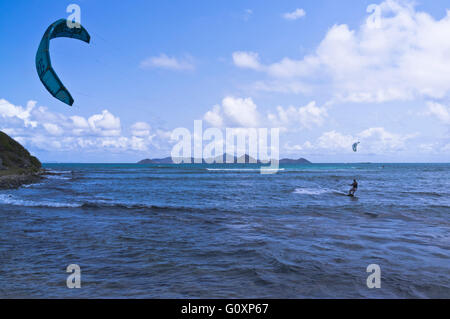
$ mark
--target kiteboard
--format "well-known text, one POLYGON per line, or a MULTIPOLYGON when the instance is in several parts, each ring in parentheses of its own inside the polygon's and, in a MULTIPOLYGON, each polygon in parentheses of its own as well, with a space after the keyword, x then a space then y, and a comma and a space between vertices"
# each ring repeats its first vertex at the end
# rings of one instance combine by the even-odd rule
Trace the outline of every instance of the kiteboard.
POLYGON ((355 197, 357 196, 353 195, 347 193, 335 192, 335 194, 342 196, 354 198, 357 198, 355 197))

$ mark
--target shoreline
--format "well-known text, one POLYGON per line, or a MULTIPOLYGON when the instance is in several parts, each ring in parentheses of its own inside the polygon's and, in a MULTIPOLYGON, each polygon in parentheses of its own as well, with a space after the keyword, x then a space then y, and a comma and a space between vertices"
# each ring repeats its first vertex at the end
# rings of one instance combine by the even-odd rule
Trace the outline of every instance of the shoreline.
POLYGON ((0 190, 17 189, 24 185, 34 184, 39 182, 44 179, 43 175, 47 174, 47 171, 43 169, 39 170, 40 171, 20 174, 13 173, 9 174, 5 171, 7 175, 0 176, 0 190))

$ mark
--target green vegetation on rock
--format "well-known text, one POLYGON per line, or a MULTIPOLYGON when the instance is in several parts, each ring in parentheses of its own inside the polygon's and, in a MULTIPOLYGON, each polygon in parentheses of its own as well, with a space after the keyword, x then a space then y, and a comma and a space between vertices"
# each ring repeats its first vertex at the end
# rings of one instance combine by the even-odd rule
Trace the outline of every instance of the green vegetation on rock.
POLYGON ((4 133, 0 131, 0 176, 11 175, 20 175, 34 173, 38 172, 41 168, 41 164, 39 160, 35 157, 30 155, 30 153, 19 143, 4 133))

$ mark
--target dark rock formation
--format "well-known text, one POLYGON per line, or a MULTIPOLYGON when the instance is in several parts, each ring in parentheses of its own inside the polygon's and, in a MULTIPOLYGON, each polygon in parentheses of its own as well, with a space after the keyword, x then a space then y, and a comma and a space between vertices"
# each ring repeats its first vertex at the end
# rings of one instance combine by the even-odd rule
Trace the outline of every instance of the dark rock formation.
POLYGON ((16 188, 24 184, 34 183, 40 179, 41 169, 41 162, 35 157, 30 155, 30 153, 19 143, 4 133, 0 131, 0 189, 11 188, 16 188))

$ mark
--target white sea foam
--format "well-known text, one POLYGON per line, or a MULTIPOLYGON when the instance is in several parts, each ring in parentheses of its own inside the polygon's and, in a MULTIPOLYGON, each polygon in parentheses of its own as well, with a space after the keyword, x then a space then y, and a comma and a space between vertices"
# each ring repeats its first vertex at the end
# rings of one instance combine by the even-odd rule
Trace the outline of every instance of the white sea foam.
POLYGON ((70 177, 66 177, 57 175, 46 175, 45 174, 46 178, 50 179, 61 180, 68 180, 72 179, 70 177))
POLYGON ((44 183, 35 183, 33 184, 28 184, 20 186, 23 188, 28 188, 38 186, 44 185, 44 183))
POLYGON ((234 172, 232 171, 239 172, 243 172, 250 171, 248 172, 265 171, 283 171, 286 169, 282 168, 278 169, 254 168, 250 169, 238 168, 232 169, 218 168, 216 169, 212 168, 208 168, 205 170, 212 171, 229 171, 234 172))
POLYGON ((72 171, 68 170, 53 170, 49 169, 51 170, 47 170, 47 172, 55 174, 65 174, 72 173, 72 171))
POLYGON ((4 204, 16 206, 33 207, 42 207, 65 208, 70 208, 81 207, 81 205, 77 204, 62 203, 46 201, 35 201, 29 200, 19 199, 11 195, 4 194, 0 194, 0 204, 4 204))
POLYGON ((332 191, 328 189, 314 188, 296 188, 294 192, 295 194, 308 195, 319 195, 327 193, 331 193, 332 191))

